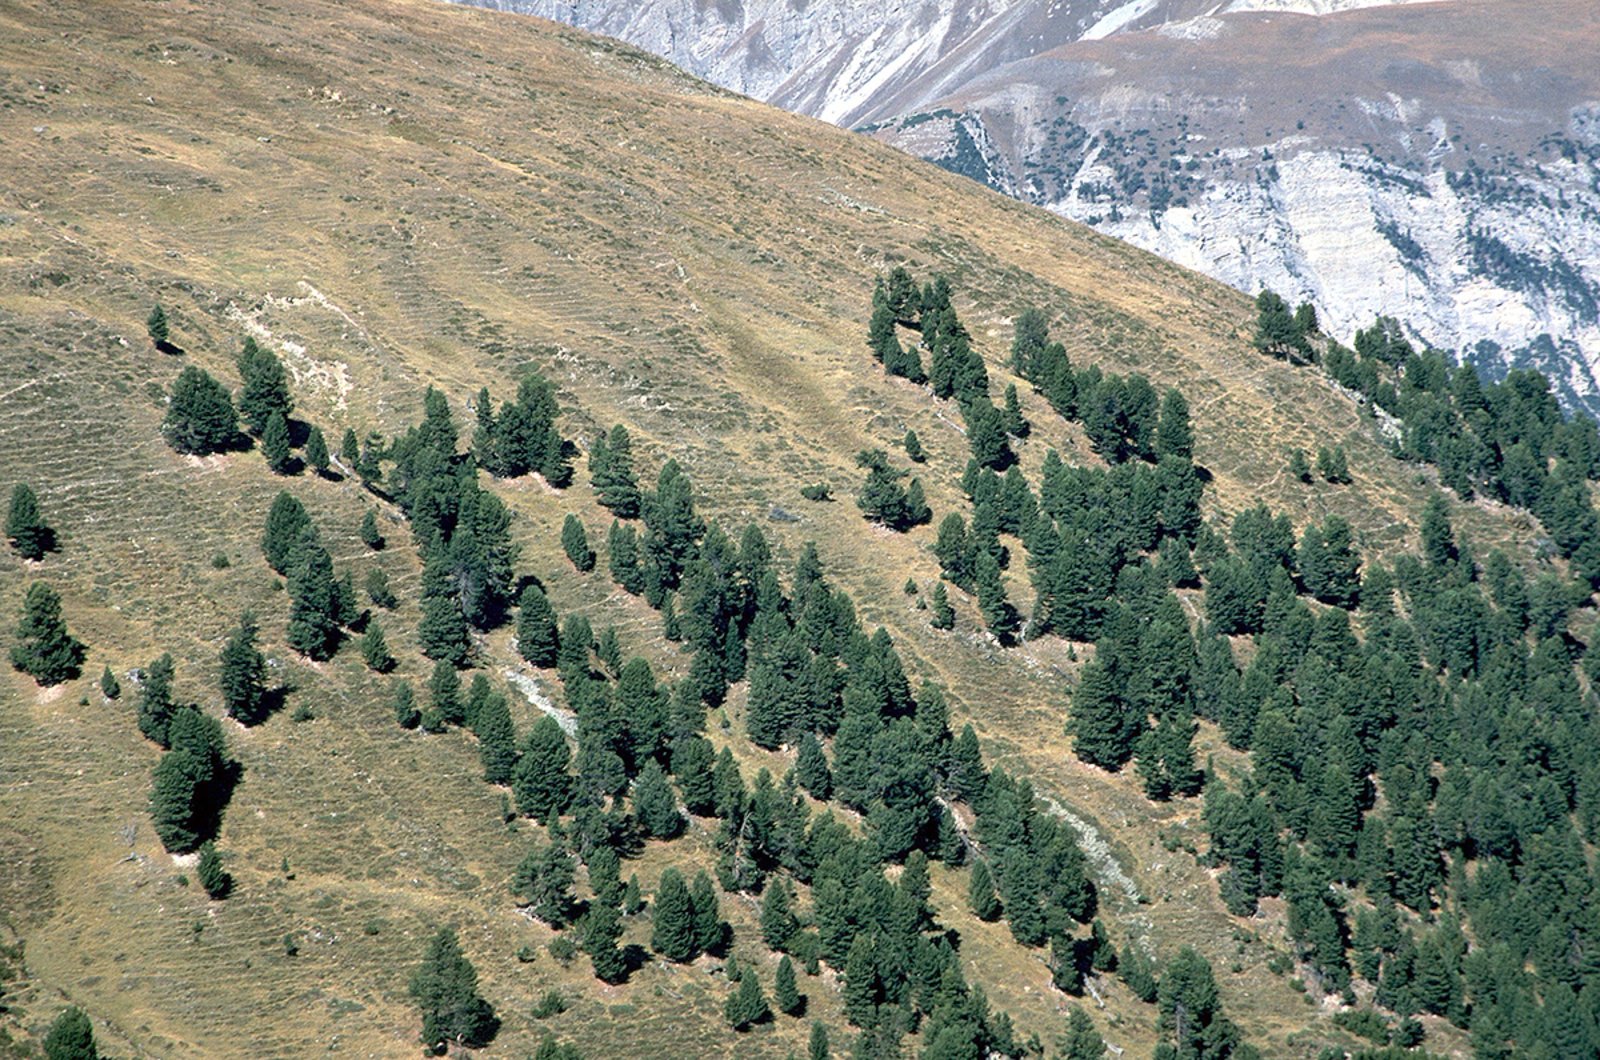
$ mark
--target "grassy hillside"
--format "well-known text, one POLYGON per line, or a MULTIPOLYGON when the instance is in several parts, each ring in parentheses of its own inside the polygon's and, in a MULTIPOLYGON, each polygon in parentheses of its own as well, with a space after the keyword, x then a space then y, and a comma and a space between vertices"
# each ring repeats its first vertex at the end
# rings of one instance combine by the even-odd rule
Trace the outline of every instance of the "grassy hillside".
MULTIPOLYGON (((872 625, 888 627, 917 676, 937 676, 991 759, 1023 773, 1099 838, 1096 867, 1111 928, 1162 955, 1191 942, 1218 968, 1229 1013, 1269 1055, 1321 1016, 1265 965, 1281 948, 1279 919, 1235 922, 1185 844, 1199 843, 1197 799, 1152 807, 1131 775, 1110 777, 1071 758, 1062 725, 1079 652, 1055 638, 1000 651, 962 597, 956 634, 935 633, 901 590, 909 575, 928 589, 939 574, 928 527, 901 536, 867 527, 852 503, 855 452, 916 430, 931 456, 923 477, 936 518, 965 505, 956 484, 967 453, 954 408, 880 372, 863 346, 873 277, 893 263, 951 277, 963 316, 1000 386, 1012 314, 1030 302, 1046 307, 1074 359, 1182 387, 1192 404, 1208 514, 1227 516, 1262 499, 1300 524, 1334 511, 1351 519, 1365 550, 1409 549, 1429 482, 1383 453, 1353 403, 1317 373, 1261 358, 1248 345, 1249 302, 1238 294, 854 136, 710 89, 637 52, 554 25, 422 2, 126 3, 0 2, 0 138, 9 146, 0 238, 0 484, 30 480, 63 546, 36 566, 0 554, 0 609, 7 639, 28 582, 41 577, 61 591, 69 624, 91 647, 84 679, 42 693, 21 673, 0 675, 0 876, 6 924, 25 940, 31 984, 17 1022, 38 1032, 67 998, 87 1008, 111 1051, 169 1057, 409 1054, 417 1029, 404 984, 436 924, 454 923, 506 1025, 490 1055, 531 1053, 546 1026, 594 1056, 632 1054, 643 1041, 670 1055, 780 1055, 804 1049, 806 1023, 787 1019, 739 1038, 720 1019, 726 986, 704 966, 648 965, 615 989, 543 955, 524 965, 513 954, 551 935, 513 910, 504 886, 535 828, 505 825, 469 738, 405 733, 351 647, 327 664, 305 663, 282 643, 287 603, 256 544, 271 497, 286 484, 311 510, 340 570, 384 566, 404 604, 387 626, 404 677, 427 678, 413 640, 420 569, 396 513, 382 509, 392 548, 369 554, 355 532, 372 499, 354 483, 273 477, 257 453, 182 458, 160 440, 164 388, 190 362, 237 386, 232 356, 247 333, 279 353, 292 373, 298 414, 336 439, 346 426, 392 434, 419 419, 424 386, 443 389, 462 425, 479 386, 509 398, 522 369, 534 365, 560 385, 564 433, 583 440, 619 420, 629 427, 647 479, 670 455, 692 475, 700 509, 732 530, 755 520, 777 541, 785 570, 808 539, 872 625), (243 609, 254 608, 291 707, 257 729, 226 729, 245 772, 222 827, 238 894, 211 904, 151 834, 145 802, 157 753, 133 725, 129 672, 168 650, 178 659, 178 694, 212 706, 220 647, 243 609), (1287 448, 1345 445, 1355 483, 1304 487, 1284 470, 1287 448), (181 357, 153 350, 143 320, 154 302, 167 306, 181 357), (571 1010, 541 1025, 527 1009, 551 985, 566 990, 571 1010), (125 677, 122 701, 107 704, 92 681, 106 665, 125 677), (808 504, 798 488, 827 480, 841 503, 808 504)), ((562 558, 558 527, 574 511, 596 535, 608 522, 583 473, 560 495, 533 477, 493 486, 513 510, 523 569, 671 676, 688 666, 644 604, 562 558)), ((963 884, 935 867, 935 905, 965 938, 964 959, 993 1001, 1048 1043, 1063 1025, 1044 961, 966 913, 963 884)), ((1147 1055, 1155 1013, 1108 980, 1094 1019, 1112 1044, 1147 1055)), ((1020 449, 1031 476, 1051 445, 1077 463, 1097 463, 1081 435, 1021 386, 1035 433, 1020 449)), ((1453 513, 1465 537, 1531 547, 1532 521, 1484 502, 1453 513)), ((737 691, 712 739, 780 772, 785 760, 743 744, 737 691)), ((704 835, 629 863, 649 892, 665 864, 709 848, 704 835)), ((744 957, 772 967, 754 929, 754 907, 724 896, 744 957)), ((844 1026, 829 975, 802 983, 815 1015, 844 1026)), ((499 632, 483 645, 493 676, 527 672, 499 632)), ((1009 580, 1013 601, 1031 601, 1019 564, 1009 580)), ((518 700, 519 733, 538 715, 518 700)))

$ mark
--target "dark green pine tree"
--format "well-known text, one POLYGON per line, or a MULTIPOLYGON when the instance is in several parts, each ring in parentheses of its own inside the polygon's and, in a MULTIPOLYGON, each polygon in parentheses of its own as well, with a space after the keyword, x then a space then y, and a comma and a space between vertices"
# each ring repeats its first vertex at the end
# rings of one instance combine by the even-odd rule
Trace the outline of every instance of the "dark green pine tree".
POLYGON ((280 412, 274 411, 269 417, 261 433, 261 451, 270 470, 277 474, 283 475, 288 474, 292 466, 292 447, 287 421, 280 412))
POLYGON ((369 600, 375 605, 386 610, 392 610, 398 606, 398 601, 391 590, 386 572, 380 567, 374 567, 368 571, 365 581, 365 590, 369 600))
POLYGON ((925 463, 927 455, 917 435, 914 430, 908 429, 902 443, 908 459, 915 463, 925 463))
POLYGON ((1060 1050, 1056 1055, 1063 1060, 1102 1060, 1105 1052, 1105 1043, 1096 1031, 1090 1018, 1080 1006, 1074 1005, 1069 1012, 1067 1030, 1060 1043, 1060 1050))
POLYGON ((12 546, 25 560, 38 561, 55 546, 55 533, 43 520, 35 492, 27 483, 18 483, 13 488, 8 516, 5 527, 5 533, 12 546))
POLYGON ((147 334, 156 348, 164 351, 168 345, 170 334, 169 320, 163 307, 157 302, 152 309, 146 319, 147 334))
POLYGON ((591 474, 597 500, 618 518, 624 520, 637 518, 641 511, 642 497, 634 466, 630 433, 622 424, 616 424, 603 440, 597 439, 591 454, 591 474))
POLYGON ((607 534, 608 569, 614 581, 630 595, 640 595, 645 589, 645 575, 640 560, 638 536, 636 530, 630 525, 614 520, 607 534))
POLYGON ((653 927, 651 941, 652 948, 667 960, 679 963, 690 961, 697 953, 694 910, 688 889, 678 868, 670 867, 663 871, 653 905, 653 927))
POLYGON ((327 477, 330 464, 330 456, 324 435, 319 427, 312 427, 309 432, 305 447, 305 458, 308 465, 312 467, 318 476, 327 477))
POLYGON ((361 652, 366 665, 376 673, 383 674, 391 672, 397 666, 397 661, 388 648, 381 624, 376 618, 370 618, 361 641, 361 652))
POLYGON ((436 731, 446 725, 461 725, 466 719, 466 708, 462 698, 460 678, 455 666, 447 660, 437 660, 429 681, 429 708, 425 716, 425 721, 431 722, 430 731, 436 731))
POLYGON ((1288 471, 1293 478, 1302 483, 1309 484, 1312 479, 1311 468, 1305 451, 1298 447, 1291 449, 1288 467, 1288 471))
POLYGON ((44 582, 33 582, 28 589, 10 653, 11 662, 15 668, 32 676, 39 685, 49 687, 78 677, 87 650, 85 645, 71 635, 62 616, 60 596, 44 582))
POLYGON ((169 445, 180 454, 205 455, 230 448, 235 444, 238 434, 238 420, 228 390, 202 369, 192 365, 185 367, 173 386, 161 430, 169 445))
POLYGON ((402 681, 397 684, 393 701, 393 713, 398 724, 404 729, 415 729, 421 722, 421 713, 416 704, 415 694, 409 682, 402 681))
POLYGON ((565 734, 556 719, 543 714, 533 725, 525 742, 513 779, 513 791, 519 810, 546 825, 566 809, 572 797, 573 779, 570 773, 571 751, 565 734))
POLYGON ((930 624, 933 629, 948 630, 953 628, 955 623, 955 614, 942 581, 936 583, 930 597, 930 624))
POLYGON ((578 571, 585 572, 593 570, 596 557, 589 544, 585 528, 577 516, 569 513, 565 518, 561 534, 562 547, 571 562, 578 571))
POLYGON ((136 718, 141 733, 163 747, 168 746, 168 731, 172 714, 175 708, 172 691, 175 663, 170 653, 166 653, 140 672, 139 698, 136 705, 136 718))
POLYGON ((263 720, 266 694, 266 661, 257 647, 258 628, 253 614, 247 611, 241 616, 240 623, 221 652, 219 682, 225 713, 245 725, 254 725, 263 720))
POLYGON ((990 870, 986 861, 980 858, 973 862, 969 882, 968 897, 969 905, 973 912, 980 920, 993 921, 999 917, 1001 909, 990 870))
POLYGON ((583 949, 590 957, 594 975, 602 981, 614 985, 627 978, 628 964, 625 954, 617 945, 621 935, 620 913, 615 905, 603 902, 591 903, 583 924, 583 949))
POLYGON ((223 865, 222 858, 213 841, 208 840, 200 846, 197 868, 197 877, 202 887, 211 898, 221 900, 231 892, 233 881, 223 865))
POLYGON ((1170 388, 1164 393, 1158 424, 1156 429, 1155 448, 1159 457, 1175 456, 1187 460, 1192 457, 1194 441, 1188 404, 1182 393, 1175 388, 1170 388))
POLYGON ((519 654, 532 665, 541 668, 548 668, 555 665, 559 646, 559 635, 555 613, 545 593, 538 585, 529 583, 524 589, 519 599, 519 609, 516 631, 519 654))
POLYGON ((808 731, 803 734, 799 746, 796 764, 796 779, 801 786, 817 800, 826 802, 832 793, 832 776, 822 747, 814 733, 808 731))
POLYGON ((571 891, 575 874, 573 859, 565 847, 558 833, 554 833, 550 844, 530 850, 516 868, 511 883, 511 893, 540 920, 559 931, 570 919, 577 904, 571 891))
POLYGON ((710 877, 702 870, 697 873, 690 890, 694 919, 695 946, 700 952, 717 953, 722 952, 728 932, 727 926, 720 917, 720 907, 715 886, 710 877))
POLYGON ((712 815, 715 805, 715 790, 712 776, 714 756, 711 744, 700 735, 686 735, 678 740, 673 748, 671 766, 683 796, 686 809, 692 814, 703 817, 712 815))
POLYGON ((1008 384, 1004 394, 1004 402, 1001 414, 1001 420, 1004 430, 1013 437, 1022 438, 1029 434, 1030 426, 1021 409, 1019 396, 1015 384, 1008 384))
POLYGON ((1439 568, 1453 564, 1458 552, 1449 516, 1448 504, 1441 493, 1433 493, 1423 509, 1420 528, 1423 556, 1432 567, 1439 568))
POLYGON ((979 607, 988 628, 1004 645, 1013 643, 1020 627, 1020 616, 1006 596, 1000 573, 1000 569, 995 557, 985 550, 976 556, 974 573, 979 607))
POLYGON ((120 698, 121 692, 121 686, 119 681, 108 664, 103 670, 100 680, 100 686, 103 696, 108 700, 116 700, 120 698))
POLYGON ((804 1012, 806 999, 797 988, 795 969, 790 958, 786 953, 780 960, 774 977, 774 999, 779 1010, 787 1015, 798 1016, 804 1012))
POLYGON ((491 1005, 477 993, 477 972, 461 950, 455 931, 445 926, 431 940, 422 965, 412 977, 409 992, 421 1011, 422 1021, 421 1041, 439 1053, 450 1043, 473 1048, 484 1046, 492 1040, 500 1025, 491 1005))
POLYGON ((799 924, 792 910, 789 892, 781 877, 770 881, 763 899, 759 919, 762 936, 769 948, 778 951, 785 951, 799 929, 799 924))
POLYGON ((304 531, 291 556, 287 582, 287 590, 291 603, 286 640, 293 649, 311 659, 322 662, 333 657, 341 638, 340 626, 341 612, 339 588, 334 579, 331 557, 318 541, 314 529, 304 531))
POLYGON ((1114 771, 1125 765, 1133 753, 1141 728, 1140 720, 1125 701, 1110 667, 1097 658, 1083 668, 1078 686, 1074 693, 1068 729, 1074 740, 1074 751, 1080 759, 1092 765, 1114 771))
POLYGON ((495 785, 508 785, 512 783, 518 759, 514 728, 506 697, 499 693, 491 693, 481 702, 474 719, 473 728, 479 740, 479 752, 486 782, 495 785))
POLYGON ((1348 521, 1337 515, 1331 515, 1320 525, 1307 526, 1298 553, 1301 578, 1307 591, 1319 601, 1347 609, 1353 608, 1358 601, 1360 588, 1359 557, 1352 548, 1352 531, 1348 521))
POLYGON ((361 540, 368 548, 377 551, 383 549, 386 542, 377 524, 375 509, 368 509, 364 514, 358 532, 361 540))
POLYGON ((635 782, 633 799, 636 815, 647 836, 659 839, 673 839, 683 831, 686 822, 678 808, 676 795, 664 771, 654 757, 646 760, 635 782))
POLYGON ((1238 1031, 1222 1013, 1221 999, 1211 967, 1192 947, 1185 946, 1172 959, 1160 980, 1157 1029, 1164 1039, 1155 1052, 1157 1057, 1214 1057, 1220 1060, 1233 1056, 1240 1041, 1238 1031))
POLYGON ((832 1054, 830 1050, 829 1040, 826 1028, 820 1021, 815 1021, 812 1025, 808 1043, 807 1060, 831 1060, 832 1054))
MULTIPOLYGON (((98 1060, 99 1054, 94 1038, 90 1019, 80 1008, 73 1006, 61 1012, 52 1024, 43 1044, 45 1060, 98 1060)), ((163 317, 161 324, 161 339, 157 340, 158 345, 165 343, 165 322, 163 317)))
POLYGON ((889 466, 886 455, 881 449, 862 451, 857 458, 857 464, 869 472, 856 498, 857 505, 867 519, 895 530, 902 530, 910 525, 906 491, 899 481, 906 474, 889 466))
POLYGON ((423 654, 431 659, 457 665, 464 663, 468 653, 468 635, 466 618, 462 610, 449 553, 444 547, 435 545, 425 557, 421 593, 422 616, 417 631, 419 646, 423 654))
POLYGON ((756 970, 751 964, 742 967, 737 989, 725 1003, 724 1014, 729 1025, 736 1031, 743 1032, 755 1025, 771 1018, 770 1006, 758 980, 756 970))
POLYGON ((269 350, 261 348, 253 339, 247 337, 236 362, 243 384, 239 401, 239 411, 251 433, 262 435, 272 415, 277 412, 287 421, 293 409, 287 374, 279 358, 269 350))
POLYGON ((346 428, 341 439, 339 454, 340 462, 348 473, 356 474, 362 461, 361 446, 354 428, 346 428))
POLYGON ((269 566, 279 574, 287 574, 295 547, 302 535, 312 524, 308 513, 299 500, 286 491, 279 491, 267 513, 262 548, 269 566))

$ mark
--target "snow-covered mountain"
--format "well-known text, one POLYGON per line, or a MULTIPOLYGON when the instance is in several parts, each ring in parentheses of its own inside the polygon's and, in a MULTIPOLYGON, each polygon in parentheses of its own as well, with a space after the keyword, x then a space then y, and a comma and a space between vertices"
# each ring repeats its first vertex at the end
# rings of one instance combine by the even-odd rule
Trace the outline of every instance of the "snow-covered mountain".
POLYGON ((574 24, 627 40, 726 87, 856 129, 1253 292, 1264 286, 1316 305, 1330 330, 1345 338, 1380 314, 1400 318, 1423 340, 1461 351, 1492 371, 1529 363, 1550 372, 1568 400, 1600 412, 1600 61, 1600 7, 1591 0, 1039 0, 568 0, 474 0, 574 24))

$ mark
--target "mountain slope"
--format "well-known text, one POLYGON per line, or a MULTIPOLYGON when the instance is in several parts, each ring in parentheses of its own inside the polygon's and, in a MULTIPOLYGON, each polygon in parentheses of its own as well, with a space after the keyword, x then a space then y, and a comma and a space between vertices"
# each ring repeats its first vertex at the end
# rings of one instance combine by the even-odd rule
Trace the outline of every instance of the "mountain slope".
POLYGON ((1422 340, 1469 355, 1491 372, 1536 365, 1558 381, 1568 405, 1600 408, 1600 273, 1596 273, 1597 153, 1596 15, 1583 0, 1466 0, 1421 4, 1289 2, 1190 3, 1185 0, 996 4, 812 3, 800 11, 782 3, 711 5, 665 0, 647 5, 485 0, 491 6, 540 14, 629 40, 727 87, 874 135, 997 188, 1140 245, 1252 293, 1265 286, 1313 304, 1344 339, 1382 313, 1408 322, 1422 340))
MULTIPOLYGON (((256 545, 272 495, 288 487, 310 508, 341 571, 383 567, 403 602, 388 630, 405 678, 421 687, 429 672, 413 637, 420 569, 396 513, 350 480, 273 477, 254 453, 183 458, 160 440, 165 390, 187 362, 234 384, 233 352, 248 333, 285 358, 301 415, 336 438, 345 427, 394 435, 418 420, 425 385, 447 393, 460 424, 479 386, 506 397, 530 365, 558 382, 570 437, 626 422, 648 475, 672 456, 691 474, 702 511, 732 528, 756 520, 775 538, 786 569, 809 538, 869 624, 888 627, 915 672, 947 683, 957 719, 975 722, 989 757, 1023 773, 1086 825, 1112 930, 1163 955, 1190 941, 1228 974, 1225 1002, 1251 1039, 1280 1054, 1312 1011, 1268 965, 1282 950, 1275 919, 1243 933, 1182 843, 1199 837, 1194 800, 1152 808, 1132 776, 1108 776, 1071 758, 1062 729, 1077 649, 1052 639, 1001 652, 984 634, 933 632, 900 587, 937 579, 931 531, 868 531, 852 504, 805 505, 798 488, 824 479, 844 498, 860 479, 854 454, 917 430, 931 456, 926 486, 936 513, 958 510, 965 445, 952 410, 878 370, 863 346, 872 281, 893 262, 950 276, 979 350, 1000 382, 1013 314, 1027 302, 1044 306, 1075 359, 1183 387, 1194 407, 1198 460, 1212 472, 1205 511, 1224 518, 1262 499, 1300 523, 1342 512, 1374 554, 1409 549, 1429 476, 1388 457, 1355 404, 1318 374, 1262 358, 1248 347, 1249 302, 1231 290, 852 135, 715 91, 638 52, 564 28, 431 4, 296 0, 276 6, 10 3, 0 8, 4 140, 15 145, 0 225, 0 466, 34 484, 63 547, 36 566, 0 557, 0 614, 14 615, 34 578, 59 588, 69 624, 91 647, 85 679, 42 692, 19 673, 0 677, 0 850, 8 921, 23 936, 39 999, 25 1019, 37 1031, 66 999, 85 1006, 116 1051, 161 1056, 298 1056, 317 1048, 396 1056, 415 1048, 416 1018, 405 984, 435 926, 455 922, 505 1025, 495 1053, 531 1052, 547 1027, 594 1055, 626 1055, 644 1036, 679 1054, 779 1056, 805 1046, 798 1020, 740 1038, 721 1021, 722 983, 703 969, 647 964, 625 987, 600 987, 582 966, 514 957, 552 936, 514 911, 505 887, 535 828, 508 829, 469 740, 408 734, 392 722, 387 689, 347 647, 330 663, 305 662, 283 644, 287 603, 256 545), (218 651, 244 609, 253 609, 293 710, 226 735, 245 772, 222 827, 238 893, 211 905, 151 836, 146 806, 156 749, 134 727, 131 672, 171 650, 181 696, 214 708, 218 651), (1283 472, 1283 447, 1346 446, 1356 477, 1349 488, 1308 489, 1283 472), (165 304, 182 357, 151 349, 142 324, 153 303, 165 304), (547 1023, 526 1014, 548 987, 567 990, 572 1010, 547 1023), (393 546, 369 554, 355 528, 375 505, 393 546), (105 665, 123 677, 123 699, 107 704, 91 681, 105 665)), ((585 613, 673 677, 688 669, 651 610, 562 558, 558 527, 574 511, 595 535, 607 522, 584 476, 562 495, 529 478, 494 485, 513 512, 523 569, 544 581, 561 610, 585 613)), ((939 870, 935 903, 961 929, 992 1000, 1048 1041, 1061 1017, 1043 960, 967 914, 958 882, 939 870)), ((1154 1043, 1153 1010, 1110 981, 1096 1020, 1115 1045, 1143 1052, 1154 1043)), ((1471 539, 1534 548, 1528 517, 1482 501, 1452 513, 1471 539)), ((1024 393, 1037 432, 1021 455, 1033 474, 1047 446, 1094 466, 1081 432, 1024 393)), ((481 643, 489 674, 534 679, 498 631, 481 643)), ((843 1026, 834 980, 807 979, 815 1015, 843 1026)), ((650 888, 674 852, 657 844, 630 866, 650 888)), ((754 906, 725 897, 740 939, 755 938, 754 906)), ((716 731, 753 769, 787 763, 716 731)), ((739 955, 772 973, 765 948, 741 943, 739 955)), ((519 733, 537 717, 535 703, 516 703, 519 733)), ((1235 761, 1208 730, 1201 747, 1235 761)), ((684 842, 708 859, 705 831, 684 842)))

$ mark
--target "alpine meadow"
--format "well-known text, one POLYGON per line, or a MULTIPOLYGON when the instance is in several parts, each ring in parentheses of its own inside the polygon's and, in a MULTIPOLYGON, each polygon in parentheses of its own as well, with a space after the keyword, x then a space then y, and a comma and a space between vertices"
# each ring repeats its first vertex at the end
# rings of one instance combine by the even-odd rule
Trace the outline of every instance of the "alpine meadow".
POLYGON ((104 1, 0 0, 0 494, 9 502, 0 564, 0 1002, 0 1056, 862 1057, 1573 1057, 1600 1054, 1597 725, 1600 431, 1531 370, 1496 379, 1407 340, 1391 320, 1342 336, 1268 290, 1255 299, 863 137, 711 87, 636 49, 551 22, 422 0, 104 1))

